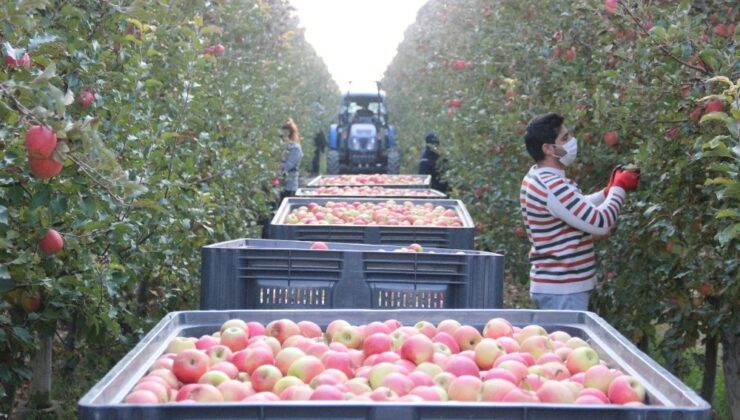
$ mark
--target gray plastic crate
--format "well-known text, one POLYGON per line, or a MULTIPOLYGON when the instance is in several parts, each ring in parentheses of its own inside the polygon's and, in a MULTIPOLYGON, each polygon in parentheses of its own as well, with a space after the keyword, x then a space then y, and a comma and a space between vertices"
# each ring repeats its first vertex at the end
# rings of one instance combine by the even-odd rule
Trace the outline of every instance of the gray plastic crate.
MULTIPOLYGON (((426 247, 430 247, 454 249, 474 249, 474 223, 464 204, 460 200, 436 199, 431 201, 436 205, 454 209, 462 221, 462 227, 405 226, 375 225, 358 226, 354 225, 293 225, 284 223, 285 218, 293 209, 313 202, 322 205, 329 201, 373 202, 378 203, 388 201, 390 198, 360 198, 356 199, 324 198, 315 197, 309 198, 290 197, 283 200, 270 224, 270 239, 309 241, 325 241, 367 244, 389 244, 406 246, 411 243, 418 243, 426 247)), ((430 199, 408 199, 402 201, 409 201, 415 204, 423 204, 430 199)))
POLYGON ((308 182, 307 187, 332 186, 376 186, 402 188, 428 188, 431 184, 431 175, 404 175, 407 176, 412 176, 419 181, 411 184, 368 184, 352 183, 348 184, 339 182, 338 180, 341 175, 321 175, 308 182))
POLYGON ((395 246, 328 243, 329 250, 309 250, 311 242, 276 240, 240 239, 203 247, 200 309, 240 309, 353 308, 376 309, 401 308, 501 308, 503 304, 503 285, 504 259, 502 255, 485 252, 426 248, 423 253, 394 252, 395 246))
POLYGON ((261 311, 190 311, 169 313, 142 340, 78 402, 78 418, 83 419, 226 419, 327 419, 331 418, 392 420, 413 419, 596 419, 601 420, 624 419, 684 419, 695 420, 711 418, 711 407, 692 390, 637 348, 604 320, 593 313, 576 311, 486 310, 405 310, 383 311, 359 310, 287 310, 261 311), (435 323, 445 319, 455 319, 480 328, 493 317, 504 317, 519 326, 538 324, 549 330, 561 329, 587 340, 603 359, 627 374, 637 377, 646 387, 649 405, 644 407, 627 407, 616 405, 584 405, 436 402, 412 403, 376 403, 341 401, 199 404, 129 405, 121 402, 154 361, 162 354, 170 340, 179 335, 198 336, 216 331, 225 320, 233 318, 266 323, 278 319, 310 320, 325 328, 332 319, 344 319, 357 325, 377 320, 397 319, 409 326, 422 319, 435 323))
MULTIPOLYGON (((442 199, 447 198, 447 195, 437 190, 425 188, 405 188, 393 187, 389 188, 382 186, 377 186, 377 188, 382 188, 388 190, 388 195, 375 195, 345 194, 318 194, 318 187, 310 188, 299 188, 296 192, 296 197, 324 197, 347 198, 364 198, 373 197, 393 199, 402 198, 433 199, 442 199), (414 192, 423 192, 429 195, 422 196, 411 194, 414 192)), ((340 186, 337 188, 345 188, 345 186, 340 186)))

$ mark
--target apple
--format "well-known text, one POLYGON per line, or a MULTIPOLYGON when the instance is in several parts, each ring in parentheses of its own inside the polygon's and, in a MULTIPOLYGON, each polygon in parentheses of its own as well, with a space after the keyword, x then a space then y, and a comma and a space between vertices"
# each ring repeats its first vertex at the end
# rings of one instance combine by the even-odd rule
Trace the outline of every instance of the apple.
POLYGON ((610 12, 610 13, 615 11, 618 5, 618 0, 604 0, 604 5, 608 12, 610 12))
POLYGON ((514 360, 508 360, 498 364, 495 366, 504 369, 510 372, 517 378, 517 382, 521 381, 528 373, 530 373, 527 367, 524 363, 514 360))
POLYGON ((593 366, 597 365, 599 362, 599 357, 595 350, 594 350, 589 347, 578 347, 569 354, 566 361, 566 366, 571 373, 575 373, 584 372, 593 366))
POLYGON ((344 345, 348 348, 355 349, 362 347, 362 335, 359 331, 358 328, 350 325, 339 329, 332 334, 331 337, 332 342, 336 342, 340 343, 344 345))
POLYGON ((549 337, 541 335, 536 335, 529 337, 520 343, 520 352, 528 353, 532 355, 533 358, 538 358, 544 354, 549 353, 553 351, 553 347, 549 337))
POLYGON ((572 349, 575 349, 581 347, 590 347, 588 343, 579 337, 573 337, 565 342, 566 346, 572 349))
POLYGON ((247 328, 249 337, 257 336, 261 335, 265 335, 265 327, 259 322, 252 321, 246 323, 247 328))
POLYGON ((493 318, 486 323, 483 330, 483 337, 494 339, 501 337, 511 337, 513 334, 513 329, 511 324, 506 320, 502 318, 493 318))
POLYGON ((594 388, 585 388, 580 391, 578 396, 579 398, 585 396, 593 397, 599 399, 601 403, 608 404, 609 400, 605 392, 594 388))
POLYGON ((57 146, 58 141, 55 132, 43 125, 34 125, 25 133, 25 144, 29 157, 36 159, 44 159, 51 158, 57 146))
POLYGON ((370 371, 368 379, 370 386, 374 389, 378 388, 382 383, 383 379, 389 374, 398 372, 400 368, 392 363, 386 362, 380 362, 373 366, 370 371))
POLYGON ((170 390, 169 386, 164 385, 155 381, 141 381, 135 385, 132 392, 143 390, 149 391, 155 394, 159 403, 167 403, 170 399, 170 390))
POLYGON ((593 388, 607 394, 609 386, 614 378, 613 374, 609 368, 603 365, 597 364, 587 369, 584 374, 583 384, 585 388, 593 388))
POLYGON ((501 402, 506 395, 513 390, 518 388, 516 385, 506 380, 495 378, 486 380, 483 383, 480 390, 480 400, 487 402, 501 402))
POLYGON ((385 376, 381 382, 381 387, 386 387, 394 391, 397 395, 402 396, 408 394, 414 387, 414 383, 408 376, 401 373, 395 372, 391 372, 385 376))
POLYGON ((171 370, 165 369, 157 369, 150 372, 145 378, 154 377, 158 377, 166 382, 171 388, 176 389, 179 385, 178 379, 175 374, 171 370))
POLYGON ((279 396, 282 392, 290 387, 305 385, 302 380, 296 377, 292 376, 284 376, 278 380, 274 385, 272 391, 279 396))
POLYGON ((13 48, 8 48, 4 57, 5 62, 10 68, 23 67, 27 70, 29 70, 31 65, 30 57, 25 50, 19 59, 18 56, 21 50, 17 50, 13 48))
POLYGON ((306 353, 298 348, 292 347, 288 347, 281 350, 275 357, 275 364, 283 375, 287 375, 288 369, 293 362, 298 359, 306 355, 306 353))
POLYGON ((344 395, 342 391, 338 388, 334 386, 328 385, 321 385, 316 388, 308 400, 316 401, 314 400, 344 400, 344 395))
POLYGON ((216 345, 218 345, 220 340, 210 335, 202 335, 195 343, 195 348, 201 350, 206 350, 216 345))
POLYGON ((609 386, 607 394, 610 402, 616 404, 624 404, 634 402, 644 403, 645 399, 646 391, 643 385, 635 378, 631 376, 624 375, 614 378, 609 386))
POLYGON ((447 392, 450 400, 455 401, 479 401, 483 382, 476 376, 463 375, 452 380, 448 387, 447 392))
POLYGON ((180 382, 187 383, 197 382, 204 373, 208 371, 210 363, 210 360, 206 353, 195 349, 185 349, 178 353, 174 361, 172 371, 180 382))
POLYGON ((287 338, 291 336, 300 334, 300 327, 294 322, 290 320, 286 319, 281 319, 270 322, 265 328, 265 332, 267 336, 273 337, 277 339, 282 344, 287 338))
POLYGON ((497 367, 481 373, 481 378, 484 380, 496 379, 500 379, 508 381, 516 385, 520 382, 518 377, 508 370, 501 368, 497 367))
POLYGON ((131 404, 156 404, 160 402, 160 401, 156 394, 148 390, 142 389, 141 390, 137 390, 131 393, 124 399, 124 403, 131 404))
POLYGON ((461 355, 453 355, 448 361, 444 369, 446 372, 451 373, 457 377, 467 375, 478 377, 480 376, 480 371, 476 363, 468 357, 461 355))
POLYGON ((218 386, 222 383, 232 379, 229 375, 219 370, 209 370, 202 375, 197 382, 203 384, 210 384, 214 386, 218 386))
POLYGON ((62 250, 64 245, 64 241, 62 237, 56 230, 52 229, 48 229, 46 233, 43 238, 39 240, 38 244, 43 252, 49 255, 53 255, 56 254, 62 250))
POLYGON ((506 353, 502 346, 495 340, 491 338, 484 338, 474 347, 475 361, 480 369, 491 369, 496 359, 506 353))
POLYGON ((166 357, 160 357, 153 363, 149 370, 150 372, 159 369, 166 369, 171 370, 172 366, 174 362, 174 359, 166 357))
POLYGON ((273 365, 262 365, 255 369, 251 376, 251 384, 255 391, 259 392, 272 391, 275 385, 283 376, 279 368, 273 365))
POLYGON ((314 356, 307 355, 297 359, 292 363, 288 369, 288 375, 297 377, 305 383, 309 383, 315 376, 323 372, 325 368, 320 359, 314 356))
POLYGON ((535 392, 516 388, 506 393, 500 402, 515 403, 538 403, 540 402, 539 398, 535 392))
POLYGON ((576 398, 574 401, 575 404, 586 405, 590 404, 597 405, 602 404, 606 404, 597 397, 589 395, 584 395, 576 398))
POLYGON ((308 347, 305 351, 306 355, 311 355, 317 357, 321 357, 325 352, 329 350, 329 346, 322 342, 315 342, 308 347))
POLYGON ((200 402, 223 402, 224 398, 218 388, 210 384, 192 384, 195 386, 188 388, 181 399, 181 394, 184 389, 181 389, 178 393, 177 400, 181 401, 185 399, 200 402))
POLYGON ((495 339, 504 349, 508 353, 514 353, 519 351, 520 346, 517 340, 512 337, 503 336, 495 339))
POLYGON ((391 350, 392 344, 392 339, 387 333, 375 333, 366 338, 363 342, 363 350, 366 356, 369 356, 375 354, 379 354, 391 350))
POLYGON ((216 364, 224 361, 228 361, 231 357, 233 353, 230 348, 224 345, 218 344, 211 347, 206 350, 206 354, 209 356, 211 364, 215 365, 216 364))
POLYGON ((617 132, 615 131, 609 131, 604 134, 603 139, 604 143, 608 146, 613 147, 617 146, 619 141, 617 132))
POLYGON ((453 63, 453 67, 454 69, 459 71, 467 69, 466 68, 466 64, 465 60, 458 59, 460 60, 455 60, 453 63))
POLYGON ((471 326, 467 325, 463 325, 457 329, 454 333, 454 337, 459 346, 460 350, 472 350, 480 342, 482 338, 478 330, 471 326))
POLYGON ((85 89, 80 92, 80 96, 78 97, 77 102, 84 108, 88 108, 95 100, 95 95, 93 90, 85 89))
POLYGON ((241 401, 250 396, 255 394, 255 391, 250 384, 246 384, 237 380, 228 380, 218 385, 217 388, 221 394, 225 402, 232 402, 241 401))
POLYGON ((285 388, 279 395, 280 400, 293 401, 308 401, 313 393, 314 393, 314 389, 309 386, 304 384, 305 385, 300 385, 292 386, 285 388))
POLYGON ((434 350, 434 344, 430 338, 422 333, 406 338, 400 349, 401 357, 412 362, 417 365, 424 362, 428 362, 432 361, 434 350))
POLYGON ((250 396, 242 401, 249 402, 264 402, 279 401, 279 397, 271 392, 261 392, 250 396))
POLYGON ((186 337, 181 337, 177 336, 169 342, 167 347, 164 353, 173 353, 177 354, 184 350, 191 349, 196 349, 196 343, 186 337))
POLYGON ((313 250, 328 250, 329 248, 325 242, 319 242, 321 241, 317 242, 314 242, 310 245, 310 249, 313 250))
POLYGON ((439 332, 431 339, 435 343, 440 343, 446 345, 450 352, 455 354, 460 352, 460 347, 454 337, 449 334, 445 332, 439 332))
MULTIPOLYGON (((248 325, 244 320, 234 318, 228 320, 222 324, 219 331, 222 333, 229 328, 235 327, 245 331, 249 331, 248 325)), ((254 335, 250 334, 247 336, 250 337, 254 335)))
POLYGON ((572 61, 575 59, 576 55, 575 47, 570 47, 565 54, 565 59, 568 61, 572 61))
POLYGON ((254 347, 264 347, 268 349, 272 352, 274 357, 282 348, 281 343, 277 339, 273 337, 263 336, 257 336, 249 339, 248 343, 247 348, 254 347))
POLYGON ((422 398, 425 401, 444 401, 447 399, 443 399, 443 392, 447 393, 439 387, 433 386, 417 386, 410 391, 408 395, 415 395, 422 398))
POLYGON ((27 313, 31 313, 37 311, 40 307, 42 302, 41 298, 41 294, 37 291, 32 292, 27 290, 23 290, 20 295, 19 300, 20 305, 23 310, 27 313))
POLYGON ((704 107, 704 111, 707 113, 716 112, 723 112, 725 107, 725 103, 721 100, 717 99, 713 99, 706 102, 704 107))
MULTIPOLYGON (((407 248, 408 250, 419 253, 423 252, 423 248, 420 244, 416 243, 411 243, 407 248)), ((425 321, 419 321, 422 323, 427 322, 425 321)), ((433 324, 432 327, 434 327, 433 324)))
POLYGON ((246 372, 251 375, 257 367, 266 364, 273 364, 274 360, 273 354, 269 349, 262 347, 257 347, 255 348, 249 348, 233 353, 229 361, 235 365, 241 372, 246 372))
POLYGON ((542 403, 572 403, 575 401, 576 397, 565 383, 553 380, 543 382, 536 392, 537 396, 542 403))
POLYGON ((220 343, 221 344, 229 348, 233 352, 237 352, 246 348, 248 343, 248 338, 246 330, 238 327, 229 327, 221 332, 220 343))
POLYGON ((212 47, 213 49, 213 54, 217 56, 223 56, 225 51, 225 47, 221 44, 219 43, 212 47))
POLYGON ((308 338, 315 338, 322 337, 323 333, 320 327, 316 323, 309 321, 304 320, 297 323, 301 335, 308 338))
POLYGON ((320 359, 326 369, 335 369, 341 371, 345 375, 349 377, 354 376, 354 371, 349 353, 345 352, 339 352, 332 350, 328 350, 322 355, 320 359))
POLYGON ((413 326, 420 332, 426 336, 431 339, 437 334, 437 330, 435 326, 431 323, 427 321, 419 321, 413 326))
POLYGON ((571 338, 572 338, 571 335, 566 332, 560 330, 556 330, 549 334, 549 338, 554 342, 560 342, 564 344, 565 343, 571 338))
POLYGON ((539 357, 536 359, 535 364, 538 365, 542 365, 549 362, 562 362, 562 360, 560 356, 553 352, 549 352, 543 354, 539 357))
POLYGON ((459 321, 451 319, 446 319, 438 322, 437 328, 438 334, 443 332, 453 337, 455 331, 462 325, 459 321))

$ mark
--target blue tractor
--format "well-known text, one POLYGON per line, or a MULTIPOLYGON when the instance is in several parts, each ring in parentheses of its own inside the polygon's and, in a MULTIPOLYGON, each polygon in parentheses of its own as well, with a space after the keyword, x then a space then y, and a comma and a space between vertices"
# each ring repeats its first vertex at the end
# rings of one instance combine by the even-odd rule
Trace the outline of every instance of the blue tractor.
POLYGON ((381 90, 379 81, 374 88, 361 87, 351 84, 348 90, 342 94, 336 124, 331 124, 329 139, 329 148, 327 154, 327 174, 379 173, 398 174, 400 170, 400 156, 396 147, 394 126, 388 124, 388 117, 385 91, 381 90))

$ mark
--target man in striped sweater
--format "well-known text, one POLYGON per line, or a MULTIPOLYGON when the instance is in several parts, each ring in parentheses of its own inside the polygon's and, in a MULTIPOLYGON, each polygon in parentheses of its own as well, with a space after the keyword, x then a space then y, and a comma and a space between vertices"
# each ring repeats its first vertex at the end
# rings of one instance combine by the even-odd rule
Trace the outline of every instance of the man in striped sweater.
POLYGON ((520 203, 525 227, 532 246, 529 256, 532 265, 530 273, 530 291, 532 299, 540 309, 587 310, 590 291, 595 287, 595 268, 594 235, 602 236, 608 234, 615 225, 625 199, 626 192, 636 188, 639 180, 639 173, 616 168, 606 188, 593 194, 583 195, 577 185, 565 176, 564 168, 574 162, 577 154, 577 141, 563 125, 563 117, 557 114, 551 113, 536 117, 528 124, 525 139, 526 148, 536 163, 523 179, 520 194, 520 203))

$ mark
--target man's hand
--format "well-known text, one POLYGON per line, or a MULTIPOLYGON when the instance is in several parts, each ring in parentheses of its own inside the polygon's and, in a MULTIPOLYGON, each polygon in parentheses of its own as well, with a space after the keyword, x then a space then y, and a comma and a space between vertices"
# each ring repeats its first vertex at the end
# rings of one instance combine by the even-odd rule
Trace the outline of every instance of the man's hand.
POLYGON ((606 197, 609 193, 610 188, 614 185, 614 180, 618 171, 622 170, 622 166, 618 164, 618 166, 614 168, 611 174, 610 179, 608 184, 605 188, 604 190, 604 194, 606 197))
POLYGON ((635 171, 623 169, 619 168, 614 176, 613 186, 618 186, 622 188, 626 191, 630 191, 635 189, 639 183, 640 175, 640 171, 635 171))

